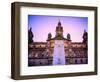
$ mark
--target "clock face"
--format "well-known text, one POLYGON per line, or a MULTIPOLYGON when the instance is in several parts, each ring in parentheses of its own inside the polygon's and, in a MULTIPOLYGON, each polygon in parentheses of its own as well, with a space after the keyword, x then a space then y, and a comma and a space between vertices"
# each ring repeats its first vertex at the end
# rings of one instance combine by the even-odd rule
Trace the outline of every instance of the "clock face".
POLYGON ((61 45, 58 45, 58 47, 61 47, 61 45))

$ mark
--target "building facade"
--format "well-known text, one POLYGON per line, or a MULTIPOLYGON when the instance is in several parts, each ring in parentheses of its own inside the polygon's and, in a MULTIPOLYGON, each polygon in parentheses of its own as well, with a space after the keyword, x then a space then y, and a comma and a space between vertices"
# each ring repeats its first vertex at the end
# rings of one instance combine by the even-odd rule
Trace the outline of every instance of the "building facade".
POLYGON ((55 38, 54 36, 53 38, 51 33, 48 33, 47 41, 45 42, 34 42, 33 39, 34 36, 31 30, 31 27, 30 30, 28 32, 28 66, 41 66, 52 65, 53 59, 53 55, 55 43, 55 40, 62 40, 64 42, 65 58, 66 63, 65 63, 66 65, 73 64, 87 64, 88 62, 88 50, 87 46, 88 48, 87 42, 88 44, 88 35, 86 31, 84 29, 83 37, 82 35, 83 41, 81 42, 72 42, 71 39, 71 35, 68 33, 66 37, 66 39, 63 35, 63 28, 60 21, 59 21, 55 31, 56 33, 55 38))

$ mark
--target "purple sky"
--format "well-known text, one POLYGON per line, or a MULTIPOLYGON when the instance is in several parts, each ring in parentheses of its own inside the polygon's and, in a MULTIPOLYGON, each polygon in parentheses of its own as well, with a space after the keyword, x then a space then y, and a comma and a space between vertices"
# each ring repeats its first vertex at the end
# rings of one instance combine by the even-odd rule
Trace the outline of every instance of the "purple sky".
POLYGON ((55 35, 55 30, 57 25, 59 21, 59 19, 61 23, 64 31, 63 34, 65 38, 67 37, 67 33, 70 33, 72 42, 81 42, 82 40, 82 36, 85 28, 86 31, 88 31, 88 18, 86 17, 77 17, 61 16, 49 16, 33 15, 28 15, 28 30, 31 26, 32 28, 32 29, 34 36, 33 40, 36 42, 46 42, 48 35, 49 32, 51 32, 53 38, 55 35))

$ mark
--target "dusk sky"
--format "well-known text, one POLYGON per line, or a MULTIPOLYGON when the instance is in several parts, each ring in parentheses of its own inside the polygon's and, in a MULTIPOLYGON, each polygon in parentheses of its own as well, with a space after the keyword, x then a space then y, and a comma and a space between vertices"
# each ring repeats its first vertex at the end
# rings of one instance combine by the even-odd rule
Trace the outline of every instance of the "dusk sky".
POLYGON ((55 32, 57 24, 58 26, 59 19, 61 23, 64 31, 63 34, 65 38, 67 37, 67 33, 68 33, 72 36, 71 37, 72 42, 80 42, 82 41, 82 37, 84 32, 84 28, 87 32, 88 30, 88 18, 86 17, 77 17, 61 16, 47 16, 43 15, 45 16, 39 15, 28 15, 28 30, 31 26, 32 27, 32 31, 34 35, 33 41, 34 40, 36 42, 46 42, 48 36, 48 32, 49 34, 51 31, 52 37, 54 37, 56 33, 55 32))

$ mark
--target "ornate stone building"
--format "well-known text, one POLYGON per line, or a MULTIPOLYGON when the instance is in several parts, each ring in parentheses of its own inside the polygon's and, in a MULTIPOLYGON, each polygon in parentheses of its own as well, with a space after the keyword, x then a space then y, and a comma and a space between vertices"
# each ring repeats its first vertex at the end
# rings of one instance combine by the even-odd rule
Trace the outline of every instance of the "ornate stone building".
POLYGON ((72 42, 71 39, 71 35, 68 33, 66 37, 66 39, 63 35, 63 28, 60 21, 59 21, 57 26, 56 29, 56 33, 55 38, 54 36, 53 38, 51 33, 49 33, 47 38, 47 42, 34 42, 33 40, 33 36, 34 36, 31 30, 31 28, 28 32, 29 34, 28 39, 29 37, 28 42, 28 66, 39 66, 48 65, 52 65, 53 59, 53 55, 52 55, 54 51, 55 40, 62 40, 64 41, 64 45, 65 55, 66 65, 71 64, 87 64, 88 62, 88 50, 87 46, 88 36, 87 32, 84 29, 83 37, 82 35, 83 41, 81 42, 72 42))

